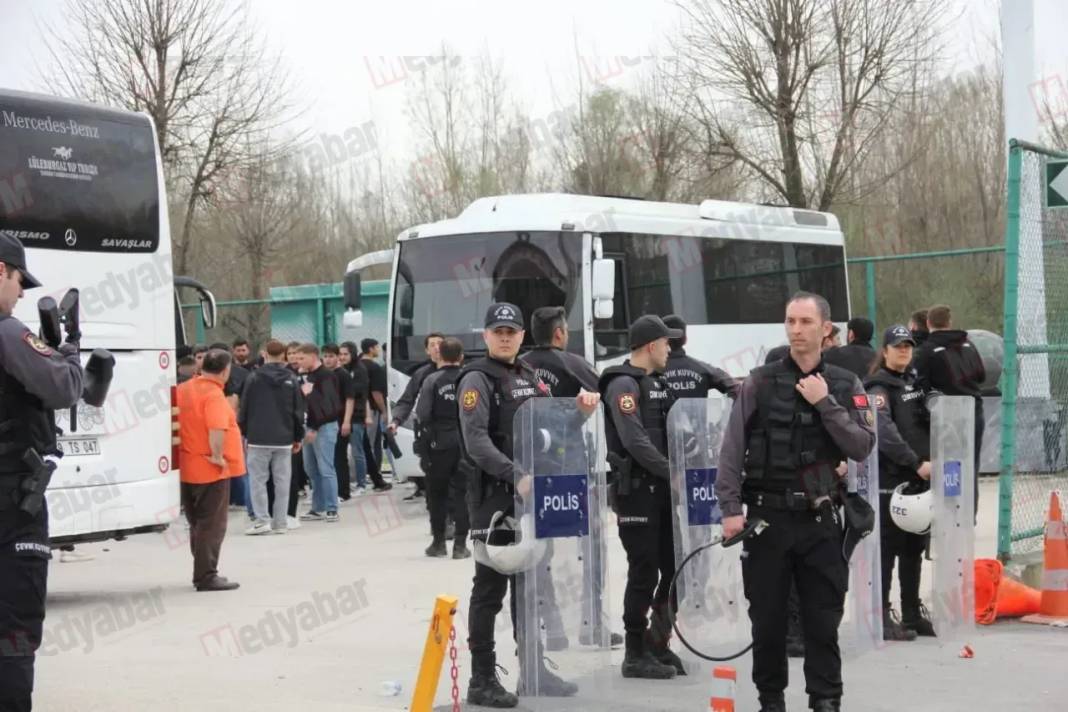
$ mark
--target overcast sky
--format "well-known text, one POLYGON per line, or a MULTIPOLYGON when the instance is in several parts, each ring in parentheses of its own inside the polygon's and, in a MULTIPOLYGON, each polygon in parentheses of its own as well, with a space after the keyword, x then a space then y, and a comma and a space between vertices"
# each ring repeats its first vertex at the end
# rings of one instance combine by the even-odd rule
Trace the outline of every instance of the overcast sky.
MULTIPOLYGON (((417 58, 435 54, 445 41, 458 55, 470 57, 485 51, 503 63, 511 92, 530 116, 541 117, 572 102, 579 76, 621 86, 633 81, 645 63, 631 58, 672 53, 669 38, 681 20, 678 8, 668 0, 541 0, 537 3, 422 0, 392 0, 385 2, 326 0, 251 0, 251 13, 269 43, 284 54, 299 90, 298 100, 307 108, 300 126, 315 134, 336 134, 374 119, 383 149, 408 143, 407 120, 403 112, 407 92, 405 79, 420 62, 417 58)), ((66 0, 0 0, 0 87, 45 91, 38 68, 48 64, 43 23, 64 28, 63 10, 66 0)), ((997 5, 994 0, 950 0, 962 15, 954 25, 943 72, 948 75, 963 71, 990 55, 987 38, 998 33, 997 5)), ((1063 0, 1035 0, 1039 76, 1068 75, 1068 46, 1062 40, 1068 22, 1068 3, 1063 0)))

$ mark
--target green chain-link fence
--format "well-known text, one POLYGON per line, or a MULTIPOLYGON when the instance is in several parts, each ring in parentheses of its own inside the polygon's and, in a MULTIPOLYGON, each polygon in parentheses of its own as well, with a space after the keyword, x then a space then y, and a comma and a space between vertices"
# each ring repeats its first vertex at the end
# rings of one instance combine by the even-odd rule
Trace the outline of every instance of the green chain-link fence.
POLYGON ((1068 271, 1068 189, 1059 194, 1056 178, 1063 170, 1068 184, 1068 155, 1014 140, 1010 143, 1005 262, 1005 369, 1002 380, 1003 402, 998 554, 1005 561, 1040 549, 1051 489, 1068 490, 1068 271))

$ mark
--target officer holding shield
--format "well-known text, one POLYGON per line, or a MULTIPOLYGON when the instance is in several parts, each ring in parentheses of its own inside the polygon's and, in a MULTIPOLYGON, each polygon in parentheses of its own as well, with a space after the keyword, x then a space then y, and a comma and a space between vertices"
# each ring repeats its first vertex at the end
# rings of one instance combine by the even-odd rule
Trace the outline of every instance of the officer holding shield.
MULTIPOLYGON (((489 543, 491 523, 500 515, 513 516, 515 495, 531 496, 531 476, 518 470, 514 461, 513 422, 520 406, 529 398, 548 396, 548 390, 529 365, 516 359, 524 334, 522 312, 513 304, 499 301, 487 310, 483 335, 488 356, 470 362, 464 367, 458 384, 460 424, 464 457, 468 465, 468 501, 471 524, 471 537, 489 543)), ((469 609, 469 646, 472 657, 472 673, 467 696, 468 703, 497 708, 516 707, 519 698, 503 688, 497 678, 493 622, 501 609, 506 591, 511 586, 511 616, 516 629, 517 578, 501 572, 479 559, 477 545, 475 571, 469 609)), ((537 673, 539 695, 546 696, 568 696, 576 693, 578 687, 541 668, 537 673)), ((597 394, 583 393, 576 398, 580 412, 588 415, 595 410, 599 399, 597 394)), ((521 669, 519 690, 523 690, 523 676, 528 672, 521 669)), ((515 630, 518 639, 524 631, 515 630)))
POLYGON ((682 662, 669 647, 671 624, 668 606, 668 591, 674 571, 674 550, 667 445, 667 416, 673 401, 670 389, 662 374, 668 360, 669 340, 681 338, 682 332, 668 327, 659 316, 645 315, 637 319, 629 328, 630 357, 624 364, 606 369, 601 377, 599 387, 608 415, 605 426, 609 462, 612 468, 612 485, 621 541, 627 553, 628 571, 624 599, 625 655, 621 673, 628 678, 669 679, 685 672, 682 662), (650 627, 649 614, 653 613, 650 627))
POLYGON ((0 231, 0 431, 4 432, 0 449, 0 710, 30 711, 33 686, 35 653, 41 642, 50 551, 47 508, 42 493, 55 464, 41 458, 59 455, 53 412, 76 404, 83 390, 83 376, 75 332, 56 351, 11 315, 24 290, 41 286, 27 270, 24 248, 18 239, 0 231))
POLYGON ((799 291, 786 305, 786 328, 791 350, 785 359, 756 368, 743 384, 731 413, 721 452, 715 489, 723 514, 723 535, 728 538, 741 532, 745 525, 742 504, 748 504, 748 514, 765 520, 770 526, 759 536, 745 540, 742 570, 753 634, 753 676, 763 712, 784 712, 787 677, 786 636, 787 599, 791 581, 796 583, 801 605, 805 645, 804 669, 811 708, 820 712, 839 711, 842 686, 838 628, 843 615, 849 570, 843 547, 845 535, 840 512, 841 495, 836 467, 844 460, 865 460, 875 444, 874 420, 863 385, 853 373, 822 362, 820 343, 831 333, 830 307, 822 296, 799 291))

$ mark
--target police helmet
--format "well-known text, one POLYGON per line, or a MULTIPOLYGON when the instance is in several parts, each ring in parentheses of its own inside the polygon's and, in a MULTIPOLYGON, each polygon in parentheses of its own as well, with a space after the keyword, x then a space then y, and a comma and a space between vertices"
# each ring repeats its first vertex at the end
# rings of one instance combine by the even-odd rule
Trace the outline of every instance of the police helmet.
POLYGON ((933 518, 933 492, 925 486, 922 491, 917 483, 907 482, 899 485, 894 489, 890 503, 890 512, 893 522, 904 531, 916 534, 928 534, 933 518))

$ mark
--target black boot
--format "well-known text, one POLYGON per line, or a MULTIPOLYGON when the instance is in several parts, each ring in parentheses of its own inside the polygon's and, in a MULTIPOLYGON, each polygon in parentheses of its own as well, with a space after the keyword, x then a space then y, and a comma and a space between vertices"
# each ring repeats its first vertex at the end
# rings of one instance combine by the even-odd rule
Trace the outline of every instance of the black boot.
POLYGON ((545 665, 544 658, 535 674, 535 680, 530 680, 523 670, 521 672, 517 692, 517 696, 556 697, 568 697, 573 696, 577 693, 579 688, 577 684, 562 679, 549 670, 545 665))
POLYGON ((786 707, 784 697, 783 695, 777 695, 779 696, 766 698, 761 695, 760 702, 760 712, 786 712, 786 707))
POLYGON ((448 554, 446 545, 444 540, 434 540, 430 546, 425 550, 425 554, 429 557, 444 557, 448 554))
POLYGON ((652 655, 643 645, 643 639, 644 633, 634 632, 627 632, 625 639, 626 645, 625 656, 622 666, 622 677, 627 678, 660 679, 673 679, 676 674, 676 669, 672 666, 663 664, 652 655))
POLYGON ((814 712, 840 712, 841 708, 840 701, 839 699, 821 699, 819 700, 814 700, 810 702, 810 709, 814 712))
POLYGON ((456 537, 453 544, 452 557, 454 559, 465 559, 471 557, 471 553, 466 544, 466 537, 456 537))
POLYGON ((884 641, 913 641, 916 637, 916 632, 903 626, 896 612, 890 607, 885 607, 883 617, 883 627, 884 625, 883 637, 884 641))
POLYGON ((494 653, 472 655, 472 675, 470 679, 467 694, 467 704, 495 708, 515 708, 518 704, 518 697, 505 689, 501 684, 497 676, 494 653))
POLYGON ((906 629, 913 631, 917 636, 936 637, 935 630, 928 611, 924 605, 921 603, 915 606, 903 607, 903 613, 902 626, 906 629))
POLYGON ((687 674, 684 664, 677 654, 672 651, 669 646, 670 638, 663 638, 658 634, 647 632, 646 637, 646 648, 656 660, 665 665, 672 666, 675 670, 677 675, 684 676, 687 674))

